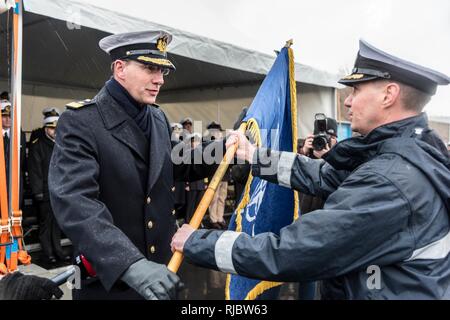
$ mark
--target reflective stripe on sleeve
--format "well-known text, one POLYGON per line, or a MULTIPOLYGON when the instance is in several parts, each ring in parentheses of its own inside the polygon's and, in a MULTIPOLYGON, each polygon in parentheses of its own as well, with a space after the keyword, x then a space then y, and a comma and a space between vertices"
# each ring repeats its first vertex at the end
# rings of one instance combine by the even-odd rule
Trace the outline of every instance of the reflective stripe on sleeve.
POLYGON ((414 250, 413 254, 406 261, 410 261, 422 259, 443 259, 449 254, 450 250, 450 231, 444 237, 421 248, 414 250))
POLYGON ((215 258, 217 267, 223 272, 236 274, 237 273, 233 266, 232 257, 232 250, 234 243, 237 238, 241 233, 232 231, 225 231, 218 239, 215 245, 215 258))
POLYGON ((296 158, 296 154, 291 152, 281 152, 281 154, 280 158, 278 162, 278 171, 277 176, 279 185, 289 188, 291 188, 291 177, 292 169, 294 162, 296 158))

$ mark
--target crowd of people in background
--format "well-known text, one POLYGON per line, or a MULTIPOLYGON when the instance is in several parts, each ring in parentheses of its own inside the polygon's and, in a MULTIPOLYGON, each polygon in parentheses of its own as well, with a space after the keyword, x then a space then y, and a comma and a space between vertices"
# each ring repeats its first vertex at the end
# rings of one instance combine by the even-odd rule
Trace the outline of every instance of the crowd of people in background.
MULTIPOLYGON (((48 183, 48 175, 49 165, 55 141, 55 135, 57 123, 61 112, 58 108, 52 107, 47 107, 42 112, 43 118, 42 127, 36 129, 31 132, 30 138, 27 142, 25 133, 21 130, 21 143, 20 154, 21 158, 20 177, 20 207, 24 212, 24 194, 30 194, 32 202, 31 210, 35 213, 38 219, 38 236, 44 256, 44 260, 51 265, 55 265, 59 262, 68 262, 71 260, 69 254, 65 252, 61 245, 61 232, 54 217, 49 198, 48 183)), ((8 92, 2 92, 0 101, 2 118, 2 131, 6 172, 6 176, 9 181, 10 153, 11 125, 11 105, 8 92)))
MULTIPOLYGON (((207 178, 190 182, 175 182, 175 207, 177 211, 177 217, 187 222, 189 222, 194 214, 197 207, 201 200, 209 182, 207 178)), ((208 124, 206 128, 207 129, 203 136, 193 131, 193 121, 190 117, 186 117, 178 123, 171 123, 172 135, 172 139, 177 142, 186 143, 190 149, 194 149, 203 141, 208 142, 224 138, 224 131, 220 123, 213 121, 208 124)), ((217 229, 226 229, 227 225, 224 215, 226 207, 226 202, 228 195, 228 184, 231 180, 230 170, 228 170, 219 186, 209 207, 207 217, 204 222, 205 227, 217 229)), ((236 196, 231 196, 232 203, 237 203, 238 199, 236 196)))
MULTIPOLYGON (((43 126, 33 130, 27 142, 23 131, 21 141, 22 146, 21 185, 26 187, 32 196, 33 212, 37 213, 39 229, 39 240, 46 260, 51 264, 70 261, 70 257, 61 246, 61 232, 54 217, 48 194, 48 169, 55 139, 56 126, 61 112, 57 107, 47 107, 42 111, 43 119, 43 126)), ((237 164, 229 167, 219 186, 205 216, 202 226, 211 229, 228 229, 226 218, 231 216, 238 204, 250 172, 250 166, 246 164, 237 164)), ((191 182, 175 182, 175 207, 178 225, 190 221, 208 186, 208 178, 206 178, 191 182)), ((171 123, 172 140, 177 142, 187 144, 192 150, 203 141, 207 142, 224 138, 225 132, 220 123, 213 121, 208 124, 203 135, 193 131, 193 119, 185 116, 179 123, 171 123)), ((331 118, 327 118, 328 122, 327 130, 330 135, 330 143, 321 150, 315 150, 313 146, 314 133, 310 133, 304 138, 298 139, 298 153, 314 159, 319 159, 337 143, 337 121, 331 118)), ((1 105, 5 159, 7 169, 9 166, 9 145, 11 121, 11 105, 8 92, 1 92, 1 105)), ((301 214, 323 208, 323 200, 319 198, 300 193, 301 214)), ((22 186, 21 191, 21 204, 23 204, 23 197, 24 191, 22 186)), ((244 116, 247 108, 243 108, 244 116)), ((448 147, 450 152, 450 143, 448 147)))

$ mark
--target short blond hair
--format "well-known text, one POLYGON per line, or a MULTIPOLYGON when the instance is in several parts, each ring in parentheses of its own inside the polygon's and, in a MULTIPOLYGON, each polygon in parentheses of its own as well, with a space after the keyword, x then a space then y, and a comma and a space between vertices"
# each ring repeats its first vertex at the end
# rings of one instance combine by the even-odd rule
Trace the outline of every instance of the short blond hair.
POLYGON ((393 80, 394 81, 384 80, 379 80, 381 84, 396 83, 400 88, 400 99, 402 103, 405 110, 414 111, 418 113, 422 112, 427 103, 431 100, 431 95, 428 94, 413 87, 400 82, 393 80))

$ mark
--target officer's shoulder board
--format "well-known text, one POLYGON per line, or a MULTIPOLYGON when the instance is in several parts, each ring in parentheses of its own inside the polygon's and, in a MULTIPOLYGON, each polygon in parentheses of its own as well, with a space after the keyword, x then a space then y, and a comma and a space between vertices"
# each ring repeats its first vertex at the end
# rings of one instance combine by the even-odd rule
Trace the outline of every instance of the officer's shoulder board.
POLYGON ((94 104, 94 101, 90 99, 86 99, 84 100, 71 102, 71 103, 66 104, 66 108, 74 110, 79 109, 88 105, 94 104))

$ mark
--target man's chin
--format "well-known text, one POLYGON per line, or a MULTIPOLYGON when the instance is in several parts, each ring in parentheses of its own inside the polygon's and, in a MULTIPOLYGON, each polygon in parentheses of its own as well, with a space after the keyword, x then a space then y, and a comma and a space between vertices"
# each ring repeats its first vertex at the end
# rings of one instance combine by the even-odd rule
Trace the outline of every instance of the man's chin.
POLYGON ((355 132, 359 133, 357 126, 355 126, 352 122, 351 124, 351 129, 354 133, 355 132))
POLYGON ((156 100, 156 96, 155 98, 148 98, 144 99, 143 104, 150 105, 155 104, 156 100))

